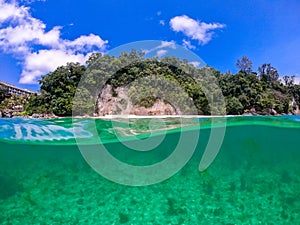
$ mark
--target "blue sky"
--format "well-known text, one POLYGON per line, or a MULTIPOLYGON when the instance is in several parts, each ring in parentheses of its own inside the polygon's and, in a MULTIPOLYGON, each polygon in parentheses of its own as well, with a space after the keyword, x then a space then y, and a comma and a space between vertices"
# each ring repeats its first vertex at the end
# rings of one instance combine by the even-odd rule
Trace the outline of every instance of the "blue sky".
POLYGON ((64 65, 68 61, 78 61, 83 63, 91 52, 95 51, 106 52, 121 45, 136 41, 149 40, 159 40, 185 46, 202 58, 204 62, 223 72, 230 70, 233 74, 237 71, 235 64, 238 59, 245 55, 253 61, 253 68, 256 72, 258 66, 264 63, 270 63, 277 68, 281 75, 296 75, 300 81, 300 2, 296 0, 287 0, 221 1, 213 0, 209 1, 195 0, 143 0, 87 0, 83 1, 73 0, 50 0, 40 1, 18 0, 12 1, 0 0, 0 79, 28 89, 38 90, 38 85, 34 84, 43 75, 60 65, 64 65))

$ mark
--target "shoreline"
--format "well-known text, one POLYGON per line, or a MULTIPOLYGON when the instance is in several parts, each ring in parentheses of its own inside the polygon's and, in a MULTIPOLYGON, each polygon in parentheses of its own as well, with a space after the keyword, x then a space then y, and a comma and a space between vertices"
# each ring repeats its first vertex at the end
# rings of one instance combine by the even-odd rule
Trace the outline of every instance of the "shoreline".
MULTIPOLYGON (((193 118, 219 118, 240 117, 271 117, 292 116, 300 116, 298 115, 292 114, 288 114, 268 115, 259 114, 251 115, 253 114, 233 115, 149 115, 135 115, 129 114, 131 115, 115 115, 95 116, 68 116, 64 117, 60 116, 48 117, 20 117, 18 118, 38 119, 60 119, 69 118, 80 119, 84 118, 89 119, 101 119, 105 120, 116 119, 145 119, 150 118, 148 119, 154 118, 158 119, 171 118, 188 118, 186 119, 193 118)), ((15 117, 13 118, 17 118, 19 117, 15 117)))
MULTIPOLYGON (((135 115, 129 114, 131 115, 109 115, 92 117, 88 117, 86 118, 90 118, 109 119, 125 119, 127 118, 132 119, 136 119, 153 118, 192 118, 218 118, 239 116, 243 116, 241 115, 149 115, 135 115)), ((74 118, 76 118, 75 116, 74 118)))
POLYGON ((30 116, 24 115, 20 115, 20 113, 11 112, 13 111, 8 112, 4 110, 0 110, 0 118, 17 118, 38 119, 49 119, 70 118, 79 118, 100 119, 108 120, 111 119, 134 119, 155 118, 159 119, 168 118, 221 118, 228 117, 259 116, 271 116, 275 117, 286 116, 296 116, 299 114, 281 114, 249 113, 245 113, 241 115, 144 115, 126 114, 128 115, 122 114, 116 114, 112 115, 110 114, 98 116, 99 115, 90 116, 92 115, 74 116, 59 116, 52 114, 34 114, 30 116))

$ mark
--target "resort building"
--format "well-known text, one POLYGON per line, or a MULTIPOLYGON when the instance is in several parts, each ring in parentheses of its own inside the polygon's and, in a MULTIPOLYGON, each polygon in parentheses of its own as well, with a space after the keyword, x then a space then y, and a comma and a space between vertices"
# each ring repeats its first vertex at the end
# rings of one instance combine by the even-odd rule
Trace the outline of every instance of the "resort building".
POLYGON ((0 80, 0 85, 3 86, 7 87, 9 91, 9 94, 24 95, 30 95, 36 93, 33 91, 31 91, 27 89, 23 89, 15 86, 6 82, 0 80))

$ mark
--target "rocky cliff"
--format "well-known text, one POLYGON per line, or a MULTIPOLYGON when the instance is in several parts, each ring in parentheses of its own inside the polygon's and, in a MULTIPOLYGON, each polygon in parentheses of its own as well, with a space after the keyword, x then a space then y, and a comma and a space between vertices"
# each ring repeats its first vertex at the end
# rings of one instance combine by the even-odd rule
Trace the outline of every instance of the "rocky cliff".
POLYGON ((147 108, 142 106, 134 105, 128 96, 127 89, 123 87, 119 87, 113 91, 111 86, 107 84, 103 89, 98 100, 98 110, 97 114, 100 116, 110 115, 114 115, 118 114, 119 115, 176 115, 177 113, 174 107, 167 103, 162 100, 157 99, 153 106, 147 108))

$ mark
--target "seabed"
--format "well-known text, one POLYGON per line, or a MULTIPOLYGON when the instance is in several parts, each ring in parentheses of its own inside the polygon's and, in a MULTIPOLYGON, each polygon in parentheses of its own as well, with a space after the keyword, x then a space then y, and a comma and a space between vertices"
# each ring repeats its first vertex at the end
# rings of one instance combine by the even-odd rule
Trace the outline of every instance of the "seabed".
MULTIPOLYGON (((62 126, 61 130, 55 131, 65 137, 69 135, 70 119, 56 119, 47 121, 35 120, 0 120, 1 129, 0 152, 0 225, 49 224, 135 224, 147 225, 176 224, 207 225, 260 224, 273 225, 300 224, 300 155, 299 140, 300 132, 299 117, 229 117, 227 121, 226 133, 219 153, 211 165, 203 172, 198 171, 199 163, 205 150, 211 132, 209 118, 200 120, 200 134, 195 153, 187 165, 172 177, 160 183, 147 186, 135 187, 118 184, 106 179, 94 171, 84 159, 74 140, 64 139, 51 140, 46 138, 42 141, 27 139, 29 130, 28 126, 34 124, 41 129, 30 133, 31 137, 42 137, 47 126, 62 126), (12 128, 16 124, 20 126, 18 135, 12 128)), ((177 144, 180 134, 174 127, 173 119, 161 119, 163 123, 169 125, 164 142, 153 151, 143 154, 126 149, 111 130, 112 126, 111 121, 96 119, 97 128, 101 130, 102 141, 115 157, 125 162, 138 165, 146 165, 158 162, 167 157, 177 144)), ((131 132, 140 132, 142 139, 146 137, 147 118, 135 118, 142 121, 132 124, 131 131, 119 134, 130 136, 131 132)), ((86 119, 77 119, 77 123, 89 126, 86 119)), ((195 126, 182 132, 195 132, 195 126)), ((82 139, 86 138, 92 144, 91 138, 85 133, 82 139)), ((119 121, 113 125, 123 128, 119 121)))

